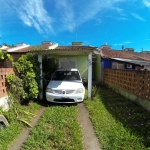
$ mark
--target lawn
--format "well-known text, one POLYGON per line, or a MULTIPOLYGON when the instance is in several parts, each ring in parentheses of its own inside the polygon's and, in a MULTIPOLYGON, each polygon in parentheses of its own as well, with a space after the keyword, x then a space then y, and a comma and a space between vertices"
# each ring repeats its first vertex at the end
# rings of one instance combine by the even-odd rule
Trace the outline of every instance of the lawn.
POLYGON ((8 112, 4 112, 1 110, 0 109, 0 114, 3 114, 7 119, 9 123, 9 127, 5 128, 0 128, 0 150, 4 150, 8 149, 8 147, 12 144, 14 140, 18 138, 19 135, 25 126, 27 126, 26 122, 27 123, 29 123, 34 115, 41 107, 41 106, 36 103, 32 102, 31 101, 30 105, 25 105, 13 104, 13 105, 8 112))
POLYGON ((22 148, 22 150, 38 150, 42 149, 49 150, 53 149, 60 150, 82 150, 83 148, 82 139, 82 135, 80 126, 78 122, 78 109, 76 105, 69 105, 71 106, 65 105, 54 105, 47 107, 47 108, 43 115, 38 124, 35 128, 33 128, 31 133, 29 137, 22 148))
MULTIPOLYGON (((98 87, 100 88, 93 87, 92 94, 93 100, 87 100, 87 89, 84 103, 90 113, 90 117, 94 127, 96 135, 99 139, 100 144, 103 150, 143 150, 150 149, 150 116, 149 112, 140 106, 134 103, 108 88, 104 87, 98 87)), ((29 137, 21 149, 24 150, 44 150, 42 149, 51 150, 83 150, 83 145, 81 128, 78 119, 78 109, 77 105, 57 105, 49 103, 49 105, 39 121, 38 125, 31 130, 29 137)), ((31 105, 27 106, 16 106, 11 108, 9 112, 5 112, 4 114, 7 118, 10 124, 8 128, 0 130, 0 149, 4 150, 8 148, 12 142, 16 139, 23 128, 25 126, 23 122, 17 120, 18 117, 24 120, 30 121, 33 116, 23 112, 37 113, 35 112, 41 108, 41 106, 35 103, 31 103, 31 105)))
POLYGON ((144 109, 140 106, 135 104, 129 100, 120 95, 121 94, 116 93, 110 89, 105 87, 100 87, 98 88, 93 88, 93 96, 94 96, 92 100, 85 100, 85 104, 88 109, 90 113, 90 117, 93 123, 95 131, 103 150, 145 150, 149 148, 150 146, 150 115, 148 111, 144 109))

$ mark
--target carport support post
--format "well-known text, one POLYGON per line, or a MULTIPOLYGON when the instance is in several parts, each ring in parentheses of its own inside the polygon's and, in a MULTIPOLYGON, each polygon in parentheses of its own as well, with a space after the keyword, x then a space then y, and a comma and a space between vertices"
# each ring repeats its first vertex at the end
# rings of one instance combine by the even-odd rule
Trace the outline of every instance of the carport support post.
POLYGON ((91 99, 92 89, 92 54, 91 52, 88 56, 88 98, 91 99))
POLYGON ((39 95, 40 100, 44 99, 43 98, 43 86, 42 73, 42 55, 38 55, 38 60, 41 64, 40 65, 40 79, 41 91, 39 95))

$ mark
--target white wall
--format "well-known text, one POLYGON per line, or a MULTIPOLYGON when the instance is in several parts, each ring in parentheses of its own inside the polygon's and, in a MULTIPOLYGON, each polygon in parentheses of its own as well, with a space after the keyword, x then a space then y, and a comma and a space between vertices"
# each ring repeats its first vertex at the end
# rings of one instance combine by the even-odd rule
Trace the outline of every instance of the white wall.
POLYGON ((0 98, 0 107, 4 110, 8 110, 9 109, 11 105, 11 101, 9 100, 8 96, 7 96, 0 98))

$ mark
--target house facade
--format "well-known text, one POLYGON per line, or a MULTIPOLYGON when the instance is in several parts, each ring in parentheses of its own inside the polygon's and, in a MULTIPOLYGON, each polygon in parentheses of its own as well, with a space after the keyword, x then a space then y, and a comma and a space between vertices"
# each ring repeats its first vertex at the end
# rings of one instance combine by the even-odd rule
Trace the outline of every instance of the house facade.
MULTIPOLYGON (((82 42, 73 42, 71 46, 58 46, 58 44, 55 44, 50 46, 46 49, 42 50, 37 49, 32 51, 34 53, 38 54, 38 59, 41 64, 42 64, 42 59, 43 55, 47 55, 49 57, 54 57, 58 59, 59 63, 59 67, 62 68, 76 68, 78 69, 80 73, 82 78, 86 78, 88 82, 88 97, 91 98, 92 82, 92 52, 93 52, 95 48, 91 46, 84 46, 83 47, 82 42)), ((42 93, 44 92, 41 92, 40 97, 41 100, 42 98, 42 93)), ((41 86, 43 87, 42 83, 42 79, 41 82, 41 86)), ((42 71, 41 73, 41 78, 42 76, 42 71)), ((42 69, 42 65, 41 66, 41 71, 42 69)))
POLYGON ((100 47, 101 55, 101 60, 102 68, 122 69, 129 69, 129 70, 133 69, 137 70, 139 69, 143 69, 150 70, 150 55, 149 53, 135 52, 134 53, 134 49, 130 48, 126 48, 121 50, 114 50, 110 48, 112 47, 105 45, 104 45, 100 47))
MULTIPOLYGON (((7 52, 13 56, 14 57, 14 61, 17 61, 20 56, 27 53, 34 53, 38 55, 38 59, 40 63, 41 61, 41 74, 40 76, 42 77, 42 57, 46 55, 46 56, 51 57, 57 58, 59 62, 59 68, 76 68, 78 69, 80 73, 82 78, 86 78, 88 82, 89 98, 91 97, 92 81, 92 54, 95 48, 95 47, 90 46, 86 46, 82 45, 82 42, 72 42, 72 45, 70 46, 58 46, 58 44, 54 44, 50 41, 43 41, 41 45, 33 46, 32 46, 22 43, 17 44, 16 47, 10 48, 6 48, 7 52)), ((6 67, 12 67, 12 64, 8 64, 7 62, 6 67)), ((40 84, 41 82, 41 87, 43 87, 42 79, 41 78, 40 84)), ((42 99, 43 95, 42 97, 42 91, 40 95, 41 99, 42 99)))
POLYGON ((102 72, 104 68, 118 69, 131 70, 150 70, 150 53, 142 52, 134 52, 134 49, 132 48, 124 48, 121 50, 115 50, 111 48, 111 46, 105 44, 95 50, 94 52, 96 56, 96 60, 93 64, 94 76, 94 80, 98 81, 96 82, 101 82, 102 78, 102 72))

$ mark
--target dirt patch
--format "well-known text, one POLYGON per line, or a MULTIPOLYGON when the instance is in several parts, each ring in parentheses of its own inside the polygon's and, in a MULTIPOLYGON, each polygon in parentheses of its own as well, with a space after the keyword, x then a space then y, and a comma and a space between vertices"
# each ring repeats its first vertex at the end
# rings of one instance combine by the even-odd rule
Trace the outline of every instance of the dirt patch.
POLYGON ((95 132, 92 125, 91 121, 89 117, 89 113, 85 107, 83 103, 79 103, 81 104, 78 104, 79 114, 79 122, 81 126, 82 130, 83 138, 84 149, 87 150, 101 150, 98 139, 95 134, 95 132))

